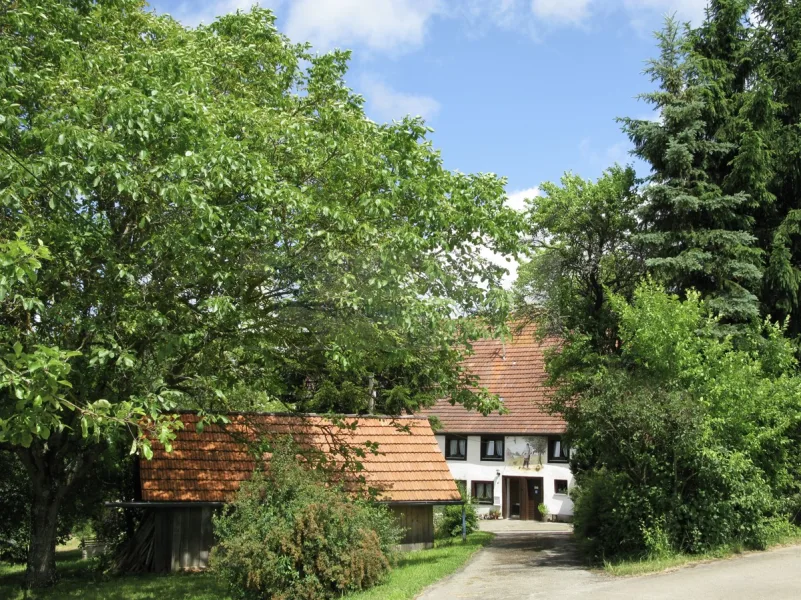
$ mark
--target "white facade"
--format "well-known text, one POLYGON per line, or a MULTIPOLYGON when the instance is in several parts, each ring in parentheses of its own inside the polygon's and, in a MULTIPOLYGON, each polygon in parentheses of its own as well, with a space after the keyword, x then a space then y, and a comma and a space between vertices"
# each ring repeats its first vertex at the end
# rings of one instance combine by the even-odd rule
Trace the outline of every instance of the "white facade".
POLYGON ((441 451, 445 454, 451 473, 456 481, 465 481, 468 493, 472 494, 473 482, 492 482, 494 491, 492 504, 480 504, 478 508, 479 514, 485 514, 494 508, 504 513, 504 494, 509 494, 509 478, 533 478, 542 480, 542 501, 547 507, 552 519, 569 520, 573 513, 573 503, 567 493, 557 493, 557 483, 562 486, 567 482, 568 491, 573 486, 573 477, 568 464, 564 462, 548 462, 548 436, 521 435, 504 435, 504 460, 481 460, 481 435, 459 436, 467 439, 466 460, 449 460, 445 451, 446 434, 436 434, 441 451))

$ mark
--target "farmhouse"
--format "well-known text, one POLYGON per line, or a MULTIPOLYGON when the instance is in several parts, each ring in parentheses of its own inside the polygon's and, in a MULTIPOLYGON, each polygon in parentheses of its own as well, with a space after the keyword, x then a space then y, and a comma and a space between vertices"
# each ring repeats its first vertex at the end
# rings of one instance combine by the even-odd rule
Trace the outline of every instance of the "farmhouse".
POLYGON ((467 369, 479 378, 479 384, 500 397, 508 413, 484 416, 442 399, 424 414, 438 416, 443 426, 435 435, 452 474, 480 504, 480 512, 500 511, 504 518, 527 520, 544 519, 537 506, 544 503, 551 519, 564 520, 572 519, 573 505, 568 495, 573 479, 569 466, 569 450, 561 439, 565 429, 565 421, 547 411, 548 393, 544 360, 544 352, 554 344, 553 340, 537 340, 533 326, 527 326, 516 332, 511 340, 486 339, 474 342, 474 353, 466 361, 467 369))
POLYGON ((161 572, 206 567, 213 538, 211 517, 214 510, 232 498, 241 483, 250 476, 256 465, 249 443, 255 440, 290 435, 302 446, 325 453, 341 466, 357 460, 364 468, 354 476, 363 477, 366 484, 377 492, 379 501, 387 503, 406 531, 401 549, 410 550, 434 546, 433 505, 463 503, 426 417, 345 417, 334 421, 314 415, 263 414, 229 414, 230 424, 208 425, 200 432, 196 427, 199 417, 194 414, 182 414, 185 430, 179 432, 170 454, 157 444, 151 461, 140 461, 139 472, 142 499, 115 505, 148 510, 149 515, 136 542, 137 549, 130 569, 161 572))

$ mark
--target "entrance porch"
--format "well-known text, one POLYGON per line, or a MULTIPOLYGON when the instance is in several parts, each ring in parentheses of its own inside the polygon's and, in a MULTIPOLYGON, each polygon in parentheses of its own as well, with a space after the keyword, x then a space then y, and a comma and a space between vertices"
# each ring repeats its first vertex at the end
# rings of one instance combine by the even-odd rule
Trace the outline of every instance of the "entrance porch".
POLYGON ((518 477, 504 476, 502 480, 503 492, 503 500, 502 513, 504 519, 534 520, 542 522, 543 518, 538 509, 538 505, 544 501, 543 477, 518 477))

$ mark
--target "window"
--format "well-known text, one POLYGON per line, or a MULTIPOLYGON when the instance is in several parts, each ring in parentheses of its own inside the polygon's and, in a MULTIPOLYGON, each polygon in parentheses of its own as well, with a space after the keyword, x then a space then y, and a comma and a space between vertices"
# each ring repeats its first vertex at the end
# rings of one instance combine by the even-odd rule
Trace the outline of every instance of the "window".
POLYGON ((563 442, 561 438, 549 438, 548 451, 548 461, 554 463, 565 463, 569 462, 569 449, 563 442))
POLYGON ((466 460, 467 454, 467 438, 463 436, 445 436, 445 458, 451 460, 466 460))
POLYGON ((481 436, 481 460, 498 461, 502 461, 504 458, 504 436, 481 436))
POLYGON ((558 480, 554 480, 554 494, 561 494, 565 495, 568 494, 568 481, 566 480, 556 479, 558 480))
POLYGON ((494 484, 492 481, 472 481, 472 497, 480 504, 493 504, 494 484))

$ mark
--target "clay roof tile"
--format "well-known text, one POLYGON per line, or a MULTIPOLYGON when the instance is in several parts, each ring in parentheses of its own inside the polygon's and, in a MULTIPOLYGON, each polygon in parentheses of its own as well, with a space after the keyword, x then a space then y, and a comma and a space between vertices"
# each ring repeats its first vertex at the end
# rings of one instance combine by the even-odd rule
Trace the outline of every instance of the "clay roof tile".
POLYGON ((141 498, 146 501, 229 501, 240 485, 254 470, 256 463, 246 444, 260 434, 290 434, 298 440, 328 452, 341 445, 364 450, 364 456, 358 459, 363 466, 362 475, 368 485, 380 490, 379 499, 390 502, 452 502, 460 500, 460 495, 428 422, 425 417, 347 417, 339 424, 319 416, 309 415, 240 414, 231 416, 228 425, 208 425, 201 434, 194 428, 199 416, 185 413, 181 418, 185 426, 173 444, 173 451, 169 453, 159 444, 154 444, 154 459, 140 463, 141 498), (368 448, 368 444, 378 443, 377 455, 368 448))

